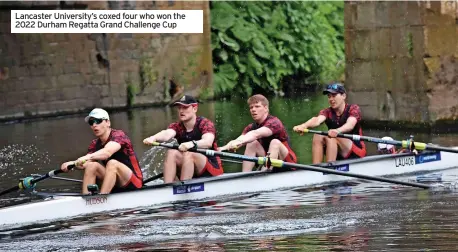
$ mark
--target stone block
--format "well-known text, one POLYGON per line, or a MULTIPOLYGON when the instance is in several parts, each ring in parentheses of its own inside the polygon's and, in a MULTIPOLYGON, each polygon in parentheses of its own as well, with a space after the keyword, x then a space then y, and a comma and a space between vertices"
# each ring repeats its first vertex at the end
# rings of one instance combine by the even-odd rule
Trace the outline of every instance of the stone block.
POLYGON ((46 100, 46 94, 45 90, 41 89, 37 89, 39 90, 26 91, 26 102, 27 104, 32 103, 36 103, 45 102, 46 100))
POLYGON ((126 97, 122 96, 115 96, 112 98, 113 102, 113 106, 116 107, 122 107, 127 106, 127 101, 126 97))
POLYGON ((408 25, 413 26, 419 26, 424 25, 425 21, 424 19, 425 11, 424 5, 420 2, 416 1, 406 1, 407 9, 407 10, 404 15, 408 25))
POLYGON ((456 25, 450 25, 446 26, 439 27, 435 26, 425 26, 425 53, 430 56, 451 55, 456 49, 458 42, 457 32, 456 29, 456 25))
POLYGON ((391 29, 389 28, 379 28, 371 31, 370 46, 370 57, 372 60, 376 60, 386 58, 390 58, 393 56, 391 48, 391 29))
POLYGON ((407 57, 409 53, 408 50, 408 40, 409 36, 408 29, 407 27, 396 27, 391 30, 391 54, 392 56, 401 57, 407 57))
POLYGON ((351 103, 353 103, 357 104, 361 106, 376 106, 378 101, 378 99, 377 92, 371 91, 360 91, 356 92, 350 91, 348 93, 348 98, 349 102, 351 99, 351 103))
POLYGON ((375 6, 374 27, 377 28, 387 28, 397 25, 392 23, 392 18, 393 18, 391 13, 393 4, 395 4, 393 2, 385 1, 379 1, 375 6))
POLYGON ((94 74, 90 79, 90 84, 93 85, 103 85, 108 83, 107 79, 107 75, 104 73, 102 74, 94 74))
POLYGON ((392 65, 393 61, 390 59, 381 59, 379 60, 375 60, 371 62, 372 66, 372 80, 374 84, 374 88, 377 92, 381 91, 385 92, 388 90, 392 90, 393 84, 392 69, 392 65))
POLYGON ((365 61, 355 61, 352 65, 351 71, 350 73, 349 71, 347 76, 352 76, 351 78, 351 82, 347 79, 347 83, 350 83, 351 87, 354 92, 359 91, 373 91, 374 89, 374 84, 372 80, 372 67, 371 62, 365 61))
POLYGON ((75 73, 73 74, 64 74, 57 77, 57 83, 59 87, 64 87, 81 86, 85 85, 85 82, 83 76, 79 73, 75 73))
POLYGON ((27 103, 27 91, 21 90, 22 91, 9 92, 7 96, 5 97, 6 102, 5 102, 7 107, 11 106, 20 105, 25 105, 23 104, 27 103))
POLYGON ((72 86, 74 87, 69 87, 61 88, 60 91, 61 91, 60 96, 60 100, 69 100, 81 98, 86 96, 89 92, 97 93, 97 91, 96 89, 86 90, 88 89, 81 86, 72 86))
POLYGON ((390 12, 389 14, 390 18, 390 25, 394 27, 401 27, 407 25, 410 21, 406 19, 406 13, 408 12, 407 7, 407 1, 390 1, 390 12))
POLYGON ((378 109, 377 105, 360 105, 362 120, 379 120, 380 118, 379 110, 378 109))
POLYGON ((354 29, 358 30, 363 29, 370 29, 374 27, 375 27, 375 8, 377 4, 378 3, 370 1, 372 2, 358 2, 356 9, 356 17, 354 25, 354 29))
POLYGON ((104 97, 98 100, 98 106, 105 107, 112 107, 114 105, 113 100, 114 99, 110 96, 111 97, 104 97))
POLYGON ((371 31, 369 30, 359 30, 354 33, 355 37, 353 37, 353 41, 352 43, 353 47, 352 52, 354 56, 354 59, 369 59, 371 54, 371 31))

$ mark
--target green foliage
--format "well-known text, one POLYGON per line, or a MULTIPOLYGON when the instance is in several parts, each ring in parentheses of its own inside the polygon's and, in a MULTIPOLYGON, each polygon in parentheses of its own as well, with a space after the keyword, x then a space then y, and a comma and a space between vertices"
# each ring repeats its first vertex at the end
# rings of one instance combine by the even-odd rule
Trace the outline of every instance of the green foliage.
POLYGON ((413 56, 414 51, 413 44, 413 36, 411 32, 409 32, 407 36, 407 43, 406 41, 408 52, 409 58, 412 58, 413 56))
POLYGON ((302 76, 304 83, 306 77, 314 76, 320 81, 326 81, 340 77, 343 67, 338 62, 343 60, 344 52, 343 33, 344 29, 343 14, 343 1, 337 2, 310 2, 306 1, 290 2, 212 2, 211 17, 212 38, 211 38, 214 61, 214 79, 216 96, 227 96, 236 93, 244 95, 251 95, 253 90, 274 92, 280 90, 287 84, 284 77, 302 76))
POLYGON ((131 75, 130 71, 126 79, 126 91, 127 103, 127 107, 133 107, 136 94, 136 90, 135 86, 132 82, 131 75))
POLYGON ((140 79, 140 93, 143 93, 146 87, 152 85, 157 81, 158 73, 156 69, 154 67, 153 58, 143 57, 140 62, 140 67, 139 71, 140 79))

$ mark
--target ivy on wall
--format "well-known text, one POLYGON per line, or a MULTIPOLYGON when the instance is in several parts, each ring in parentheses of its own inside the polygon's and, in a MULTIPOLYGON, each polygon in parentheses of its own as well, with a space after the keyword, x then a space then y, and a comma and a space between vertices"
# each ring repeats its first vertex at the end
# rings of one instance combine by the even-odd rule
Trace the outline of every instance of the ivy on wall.
POLYGON ((343 1, 335 2, 316 2, 302 1, 294 2, 211 2, 211 36, 214 70, 215 95, 222 97, 236 94, 250 95, 254 92, 277 92, 283 90, 288 85, 295 85, 306 82, 311 77, 315 77, 314 84, 337 78, 343 73, 343 65, 337 63, 344 59, 344 40, 343 1))

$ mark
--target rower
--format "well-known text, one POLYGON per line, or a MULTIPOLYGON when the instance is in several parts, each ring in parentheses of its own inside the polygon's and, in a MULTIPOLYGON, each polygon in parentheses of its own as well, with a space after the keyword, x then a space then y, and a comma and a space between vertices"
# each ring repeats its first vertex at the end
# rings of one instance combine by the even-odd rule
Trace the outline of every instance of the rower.
POLYGON ((65 162, 61 166, 61 171, 68 172, 67 166, 74 163, 77 168, 84 170, 84 174, 82 190, 82 194, 89 194, 88 186, 92 194, 96 179, 102 181, 100 194, 109 194, 114 188, 118 191, 141 189, 142 184, 143 175, 131 142, 127 135, 121 130, 111 129, 111 122, 108 113, 104 110, 100 108, 94 108, 85 119, 90 126, 94 134, 97 138, 92 141, 88 149, 88 153, 74 161, 65 162))
MULTIPOLYGON (((269 114, 269 102, 265 96, 257 94, 249 98, 247 102, 249 106, 250 112, 254 122, 245 127, 241 135, 234 140, 230 141, 218 150, 222 151, 229 150, 234 150, 242 146, 246 145, 244 156, 266 156, 269 152, 269 157, 275 159, 280 159, 287 162, 297 163, 297 158, 291 147, 288 134, 282 122, 276 117, 269 114)), ((242 165, 244 172, 252 171, 254 164, 253 162, 244 161, 242 165)))
POLYGON ((328 96, 329 107, 324 109, 319 112, 318 116, 313 117, 304 123, 296 126, 293 129, 294 131, 302 134, 305 129, 317 127, 323 123, 327 124, 328 130, 328 136, 316 134, 313 136, 312 151, 312 160, 313 164, 322 163, 325 151, 327 163, 342 159, 359 158, 366 156, 366 149, 363 141, 354 141, 344 138, 336 138, 339 133, 362 135, 362 129, 360 124, 361 118, 361 114, 359 106, 355 104, 347 104, 346 101, 347 96, 346 91, 343 85, 339 83, 327 85, 323 94, 328 96))
POLYGON ((179 120, 169 125, 167 129, 160 132, 143 140, 143 144, 151 145, 155 142, 163 142, 168 141, 175 137, 179 144, 178 150, 172 149, 168 149, 164 165, 164 183, 172 183, 179 173, 180 180, 188 180, 194 177, 213 176, 217 176, 223 174, 223 169, 220 157, 208 157, 200 153, 188 152, 189 149, 205 148, 217 150, 216 137, 216 129, 213 122, 205 117, 197 116, 198 106, 198 101, 193 97, 185 94, 180 100, 174 103, 177 108, 179 116, 179 120))
MULTIPOLYGON (((396 150, 394 145, 382 143, 378 143, 377 146, 377 150, 378 154, 396 154, 396 150)), ((386 136, 381 138, 382 140, 386 140, 393 141, 394 139, 390 137, 386 136)))
MULTIPOLYGON (((416 155, 418 154, 418 151, 415 149, 411 150, 402 148, 398 151, 396 149, 394 145, 382 143, 378 143, 377 146, 377 150, 378 154, 388 154, 407 153, 412 153, 416 155)), ((383 140, 394 141, 394 139, 390 137, 386 136, 381 138, 383 140)), ((413 136, 411 136, 410 139, 413 140, 413 136)))

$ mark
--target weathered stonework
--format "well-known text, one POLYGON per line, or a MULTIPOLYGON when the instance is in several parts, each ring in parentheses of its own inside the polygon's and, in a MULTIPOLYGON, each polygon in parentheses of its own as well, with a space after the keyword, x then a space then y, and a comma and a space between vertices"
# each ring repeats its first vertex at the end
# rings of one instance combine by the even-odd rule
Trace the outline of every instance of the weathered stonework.
POLYGON ((31 1, 23 2, 0 2, 0 120, 49 115, 72 113, 90 109, 94 107, 115 108, 167 103, 186 92, 199 96, 212 97, 212 64, 210 38, 209 1, 186 2, 164 1, 31 1), (198 9, 204 11, 204 34, 10 34, 10 8, 51 9, 175 9, 198 9))
POLYGON ((349 91, 349 102, 360 104, 365 121, 389 121, 397 123, 403 122, 432 126, 439 122, 449 121, 448 125, 458 117, 458 42, 458 5, 456 1, 409 1, 397 2, 355 1, 345 3, 345 11, 346 84, 349 91))

